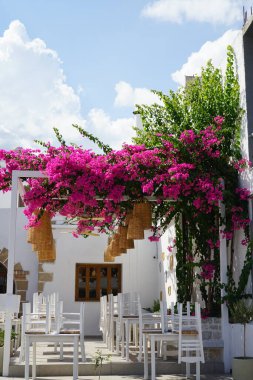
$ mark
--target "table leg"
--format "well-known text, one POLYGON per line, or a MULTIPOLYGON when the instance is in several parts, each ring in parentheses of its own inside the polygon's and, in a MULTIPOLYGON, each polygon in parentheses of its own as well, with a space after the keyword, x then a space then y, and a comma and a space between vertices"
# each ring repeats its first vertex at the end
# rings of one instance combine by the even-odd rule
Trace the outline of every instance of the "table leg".
POLYGON ((143 343, 143 339, 142 326, 139 325, 139 348, 138 361, 141 362, 142 360, 143 343))
POLYGON ((134 342, 134 346, 137 347, 138 346, 137 341, 137 325, 135 322, 133 325, 133 332, 134 342))
POLYGON ((147 334, 143 334, 143 343, 144 359, 144 379, 148 379, 148 355, 147 338, 147 334))
POLYGON ((76 336, 74 338, 74 344, 73 361, 73 380, 77 380, 78 378, 78 344, 79 338, 80 337, 76 336))
POLYGON ((25 380, 29 380, 29 342, 30 344, 29 339, 29 338, 26 334, 25 336, 25 380))
POLYGON ((60 342, 60 359, 62 362, 63 358, 63 342, 60 342))
POLYGON ((125 322, 126 330, 126 336, 125 334, 126 340, 126 360, 129 361, 129 338, 130 340, 129 333, 129 321, 127 321, 125 322))
POLYGON ((33 342, 33 355, 32 370, 32 379, 34 380, 36 377, 36 342, 33 342))
POLYGON ((121 342, 121 357, 124 358, 124 354, 125 338, 125 324, 123 321, 121 326, 120 324, 120 328, 121 342))
POLYGON ((151 335, 151 380, 155 380, 156 376, 155 359, 155 339, 154 335, 151 335))

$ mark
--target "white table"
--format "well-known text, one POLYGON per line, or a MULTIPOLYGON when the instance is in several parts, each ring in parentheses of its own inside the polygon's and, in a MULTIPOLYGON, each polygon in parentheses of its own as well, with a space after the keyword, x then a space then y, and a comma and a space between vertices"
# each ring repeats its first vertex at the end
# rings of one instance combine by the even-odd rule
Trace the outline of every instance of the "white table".
POLYGON ((73 380, 78 380, 78 343, 80 338, 80 334, 64 334, 52 333, 50 334, 25 334, 25 380, 29 380, 29 352, 30 344, 33 343, 33 350, 32 373, 32 379, 36 379, 36 342, 48 342, 73 343, 74 347, 73 356, 73 380))
POLYGON ((155 348, 155 342, 158 341, 165 340, 168 342, 177 342, 178 340, 178 334, 176 333, 170 332, 164 333, 156 332, 158 333, 153 332, 155 333, 144 334, 143 345, 144 345, 143 350, 144 348, 144 379, 148 379, 149 375, 148 374, 148 339, 150 339, 151 351, 151 380, 155 380, 156 379, 156 375, 155 348))
MULTIPOLYGON (((126 353, 126 360, 129 361, 129 339, 130 333, 129 335, 131 325, 135 326, 140 328, 139 323, 139 316, 131 315, 127 316, 123 316, 123 321, 122 342, 121 353, 122 359, 125 355, 125 351, 126 353)), ((161 324, 161 318, 160 314, 144 313, 142 316, 142 325, 149 325, 156 326, 161 324)), ((142 346, 138 348, 142 350, 142 346)))

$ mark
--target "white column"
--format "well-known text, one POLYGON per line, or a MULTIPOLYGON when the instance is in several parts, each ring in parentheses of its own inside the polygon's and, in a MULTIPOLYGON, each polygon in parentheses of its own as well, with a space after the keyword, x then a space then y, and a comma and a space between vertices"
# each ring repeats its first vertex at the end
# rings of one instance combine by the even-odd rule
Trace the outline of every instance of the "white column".
MULTIPOLYGON (((221 318, 222 336, 224 344, 223 356, 224 366, 225 373, 229 373, 230 369, 230 349, 229 338, 230 340, 229 333, 229 325, 228 308, 225 302, 221 306, 221 318)), ((227 283, 227 254, 226 239, 222 237, 222 232, 225 228, 225 206, 221 201, 219 206, 220 210, 220 214, 224 221, 224 223, 219 227, 220 243, 220 279, 221 283, 227 283)), ((224 297, 226 294, 225 290, 221 288, 221 297, 224 297)))
MULTIPOLYGON (((15 257, 16 232, 17 203, 18 185, 18 176, 17 171, 13 171, 12 176, 11 206, 10 215, 9 241, 8 248, 8 261, 7 284, 7 289, 6 293, 9 295, 13 294, 14 267, 15 257)), ((10 352, 11 330, 11 314, 6 311, 5 320, 5 327, 4 346, 3 369, 3 376, 8 376, 9 372, 10 352)))

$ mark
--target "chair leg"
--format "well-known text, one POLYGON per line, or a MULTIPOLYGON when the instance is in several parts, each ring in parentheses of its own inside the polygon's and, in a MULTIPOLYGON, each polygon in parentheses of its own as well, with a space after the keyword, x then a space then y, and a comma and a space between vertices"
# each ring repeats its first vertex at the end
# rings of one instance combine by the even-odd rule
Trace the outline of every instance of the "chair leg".
POLYGON ((24 361, 25 351, 25 336, 22 336, 21 343, 20 351, 19 362, 20 363, 24 361))
POLYGON ((156 376, 155 359, 155 340, 154 336, 151 336, 151 380, 155 380, 156 376))
POLYGON ((147 342, 147 338, 146 334, 143 334, 143 343, 144 359, 144 379, 148 379, 148 351, 147 342))
POLYGON ((123 322, 123 327, 120 328, 121 334, 120 332, 121 340, 121 357, 124 358, 124 354, 125 338, 125 326, 123 322))
POLYGON ((137 331, 137 326, 135 323, 133 326, 133 332, 134 342, 134 346, 137 347, 138 346, 137 331))
POLYGON ((63 358, 63 342, 60 342, 60 359, 62 362, 63 358))
POLYGON ((86 361, 85 348, 84 337, 80 336, 80 343, 81 353, 82 361, 84 362, 86 361))
POLYGON ((200 363, 199 360, 196 364, 196 380, 200 380, 200 363))
MULTIPOLYGON (((189 378, 190 378, 190 374, 191 376, 190 371, 190 363, 186 362, 186 377, 189 378)), ((189 357, 189 354, 188 355, 189 357)))
POLYGON ((142 356, 143 344, 143 340, 144 334, 143 336, 142 331, 139 331, 139 348, 138 361, 141 362, 142 360, 142 356))

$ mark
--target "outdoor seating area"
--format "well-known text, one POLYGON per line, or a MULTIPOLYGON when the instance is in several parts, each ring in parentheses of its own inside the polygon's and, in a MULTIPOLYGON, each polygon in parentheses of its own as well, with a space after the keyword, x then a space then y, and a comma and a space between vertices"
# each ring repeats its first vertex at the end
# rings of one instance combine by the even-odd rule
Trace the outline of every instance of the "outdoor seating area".
POLYGON ((191 316, 189 303, 186 310, 183 310, 182 304, 171 304, 168 309, 165 301, 160 301, 160 312, 153 313, 142 309, 140 295, 136 293, 120 293, 116 296, 111 294, 100 297, 100 325, 101 337, 84 337, 85 313, 85 303, 80 303, 80 313, 73 313, 65 312, 63 302, 59 298, 58 292, 48 295, 34 293, 33 298, 33 303, 23 303, 20 321, 20 348, 17 344, 10 363, 10 376, 23 376, 27 380, 31 377, 35 380, 36 376, 72 375, 74 380, 78 379, 78 375, 92 375, 96 372, 94 365, 97 356, 103 357, 104 363, 99 370, 105 375, 114 375, 127 374, 140 375, 145 379, 149 378, 149 363, 151 358, 151 379, 155 380, 160 373, 185 373, 189 378, 190 374, 190 363, 196 364, 196 379, 200 380, 200 363, 204 363, 200 310, 199 304, 195 303, 195 312, 191 316), (169 351, 166 343, 170 343, 169 351), (172 342, 174 347, 171 352, 172 342))
POLYGON ((101 311, 100 328, 103 334, 103 339, 112 352, 117 351, 115 352, 127 361, 130 361, 130 342, 131 340, 139 362, 142 362, 142 355, 144 350, 144 379, 148 379, 148 343, 150 340, 151 352, 151 379, 155 380, 156 376, 155 366, 156 362, 155 354, 160 357, 166 360, 168 353, 166 349, 166 342, 176 345, 177 351, 176 357, 179 363, 183 362, 186 363, 186 376, 190 377, 190 363, 196 363, 196 379, 200 380, 200 363, 204 363, 204 358, 201 323, 200 305, 196 302, 193 316, 190 313, 190 306, 188 303, 186 314, 183 313, 183 305, 178 303, 176 306, 177 313, 174 312, 174 303, 168 311, 166 302, 161 301, 160 313, 153 314, 145 312, 141 307, 140 296, 136 293, 131 294, 127 293, 114 296, 110 295, 107 303, 107 296, 103 296, 100 301, 101 311))

